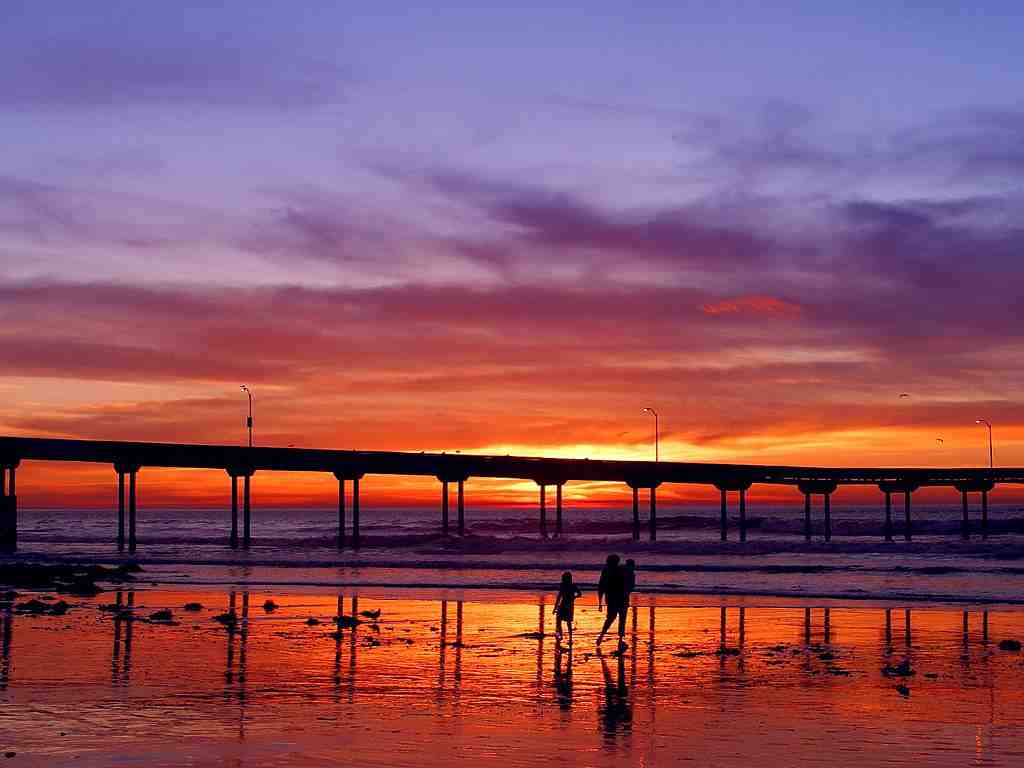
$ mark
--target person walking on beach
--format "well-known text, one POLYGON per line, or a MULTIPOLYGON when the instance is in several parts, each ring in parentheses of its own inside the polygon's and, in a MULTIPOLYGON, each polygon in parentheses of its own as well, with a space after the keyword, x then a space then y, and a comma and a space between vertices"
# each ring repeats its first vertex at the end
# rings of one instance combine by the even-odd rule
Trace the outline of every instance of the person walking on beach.
POLYGON ((599 611, 602 610, 602 602, 607 606, 607 613, 605 621, 596 641, 599 646, 613 622, 618 618, 618 632, 620 649, 623 644, 626 614, 624 602, 626 595, 626 574, 620 564, 620 557, 616 554, 609 554, 605 566, 601 573, 598 588, 599 611))
POLYGON ((576 599, 582 596, 582 591, 574 581, 571 572, 567 571, 562 574, 561 582, 554 606, 554 611, 556 618, 556 642, 561 642, 563 634, 562 627, 563 621, 568 625, 569 647, 572 647, 573 639, 574 604, 576 599))

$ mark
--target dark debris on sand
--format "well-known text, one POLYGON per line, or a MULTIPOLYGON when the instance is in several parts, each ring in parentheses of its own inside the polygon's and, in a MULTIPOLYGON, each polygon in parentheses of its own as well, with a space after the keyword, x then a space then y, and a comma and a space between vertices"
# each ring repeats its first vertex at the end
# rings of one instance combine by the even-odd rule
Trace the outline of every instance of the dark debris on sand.
POLYGON ((882 674, 887 677, 907 677, 916 675, 916 671, 912 670, 909 660, 905 660, 896 665, 883 668, 882 674))
POLYGON ((70 607, 68 603, 62 600, 54 603, 48 603, 37 599, 33 599, 22 603, 16 604, 13 609, 16 613, 31 615, 40 615, 61 616, 65 615, 70 607))
POLYGON ((11 587, 36 590, 53 590, 60 593, 86 597, 94 596, 104 590, 96 582, 122 583, 134 580, 133 574, 142 570, 138 565, 130 564, 113 567, 98 565, 43 564, 26 563, 12 563, 0 565, 0 584, 11 587))
POLYGON ((183 605, 183 610, 190 612, 198 612, 203 610, 203 605, 198 602, 190 602, 183 605))

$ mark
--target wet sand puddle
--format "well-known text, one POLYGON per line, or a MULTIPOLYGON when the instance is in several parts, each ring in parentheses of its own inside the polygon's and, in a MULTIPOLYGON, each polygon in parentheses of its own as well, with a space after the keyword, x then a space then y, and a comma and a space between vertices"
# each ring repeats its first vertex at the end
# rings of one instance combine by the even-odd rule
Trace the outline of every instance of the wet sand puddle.
POLYGON ((1024 610, 991 606, 987 610, 932 606, 822 604, 792 600, 781 606, 735 598, 723 607, 712 600, 641 596, 626 618, 627 651, 616 655, 613 640, 597 655, 592 642, 600 623, 591 595, 578 608, 576 645, 571 652, 554 642, 551 596, 480 592, 406 596, 383 590, 341 593, 143 588, 108 591, 93 599, 74 598, 65 616, 27 616, 16 607, 34 595, 23 594, 0 611, 0 751, 16 751, 11 765, 297 765, 318 762, 367 765, 534 764, 579 765, 750 765, 1016 765, 1024 755, 1024 658, 1011 641, 1024 637, 1024 610), (170 608, 170 624, 156 613, 170 608))

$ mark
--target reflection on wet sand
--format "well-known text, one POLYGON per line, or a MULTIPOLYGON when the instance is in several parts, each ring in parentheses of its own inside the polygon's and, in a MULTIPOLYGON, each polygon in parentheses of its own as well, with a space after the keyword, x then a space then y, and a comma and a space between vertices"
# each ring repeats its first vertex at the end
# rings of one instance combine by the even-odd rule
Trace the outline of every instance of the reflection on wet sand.
POLYGON ((11 650, 13 634, 13 613, 12 606, 13 602, 9 602, 4 607, 0 616, 2 623, 2 630, 0 630, 0 662, 0 691, 6 690, 11 670, 11 650))
POLYGON ((135 601, 135 591, 130 589, 127 593, 127 602, 125 602, 124 590, 118 589, 115 596, 115 607, 113 615, 114 635, 111 665, 111 685, 128 685, 130 681, 135 601), (124 635, 123 640, 123 655, 122 652, 122 630, 124 635))
MULTIPOLYGON (((804 724, 823 708, 830 709, 835 739, 892 750, 893 733, 900 732, 900 749, 914 743, 916 722, 943 723, 915 746, 939 760, 1024 748, 1013 724, 1024 719, 1020 655, 999 650, 997 640, 1024 634, 1024 612, 925 608, 697 606, 643 604, 630 606, 626 649, 600 653, 589 644, 597 612, 582 610, 574 649, 548 638, 550 601, 543 595, 528 603, 494 605, 484 601, 362 598, 353 594, 305 595, 274 611, 251 611, 265 596, 235 589, 203 598, 235 619, 216 623, 211 613, 177 615, 178 625, 162 626, 143 618, 153 607, 183 605, 187 595, 118 589, 109 614, 84 599, 74 608, 78 620, 58 630, 48 617, 19 617, 8 605, 1 610, 0 702, 26 705, 6 708, 0 726, 18 738, 32 735, 31 706, 44 698, 50 712, 95 710, 97 721, 144 715, 149 707, 175 707, 171 738, 184 738, 198 728, 208 737, 248 745, 301 721, 307 732, 318 735, 318 722, 357 724, 331 736, 355 749, 386 723, 399 735, 419 721, 403 719, 427 705, 441 732, 456 740, 557 729, 579 749, 587 749, 587 727, 600 753, 643 761, 652 745, 680 737, 711 751, 710 728, 751 729, 777 742, 783 756, 820 736, 804 724), (134 702, 127 708, 104 706, 104 697, 55 686, 45 672, 59 659, 68 663, 67 676, 84 685, 102 678, 110 699, 134 702), (64 650, 72 631, 81 654, 70 661, 64 650), (104 659, 93 659, 94 638, 102 641, 104 659), (188 675, 171 659, 189 658, 188 675), (14 620, 19 622, 17 649, 12 642, 14 620), (801 739, 784 742, 794 731, 801 739)), ((102 733, 83 726, 73 750, 103 752, 102 733)))

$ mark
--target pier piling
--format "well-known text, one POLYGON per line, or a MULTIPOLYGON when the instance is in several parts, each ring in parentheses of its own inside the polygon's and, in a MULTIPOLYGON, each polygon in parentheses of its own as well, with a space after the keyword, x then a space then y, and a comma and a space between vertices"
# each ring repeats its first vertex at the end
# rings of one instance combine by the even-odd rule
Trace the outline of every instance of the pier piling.
POLYGON ((442 519, 442 536, 448 536, 449 532, 449 486, 447 481, 442 481, 442 503, 441 507, 442 519))
POLYGON ((904 508, 905 518, 904 539, 908 542, 912 540, 911 502, 911 491, 909 488, 904 491, 904 508))
POLYGON ((338 501, 338 533, 337 537, 338 549, 343 549, 345 545, 346 534, 345 481, 343 477, 338 479, 339 488, 338 501))
POLYGON ((831 493, 826 491, 823 495, 824 525, 824 539, 827 543, 831 541, 832 534, 831 517, 831 493))
POLYGON ((17 551, 17 518, 16 469, 19 463, 16 461, 0 465, 0 552, 11 553, 17 551))
POLYGON ((251 545, 252 531, 251 508, 251 473, 245 473, 243 483, 243 548, 249 549, 251 545))
POLYGON ((134 554, 137 548, 136 531, 137 483, 137 475, 138 469, 134 468, 129 474, 129 494, 128 517, 128 550, 130 554, 134 554))
POLYGON ((546 484, 539 482, 539 514, 540 518, 539 522, 540 534, 543 539, 548 539, 548 534, 546 500, 546 484))
POLYGON ((233 549, 237 549, 239 545, 238 526, 238 476, 228 471, 231 484, 231 527, 229 537, 229 546, 233 549))
POLYGON ((357 550, 361 547, 360 519, 360 475, 352 478, 352 547, 357 550))
POLYGON ((746 542, 747 536, 746 505, 746 490, 742 489, 739 492, 739 515, 740 537, 740 542, 742 543, 746 542))
POLYGON ((885 512, 884 535, 885 541, 889 542, 893 541, 892 501, 891 495, 891 491, 886 490, 884 493, 885 501, 885 512))
POLYGON ((125 533, 126 529, 125 524, 125 473, 122 469, 117 468, 118 486, 118 511, 117 534, 117 547, 119 552, 123 552, 125 547, 125 533))
POLYGON ((806 542, 810 542, 812 537, 811 514, 811 494, 805 490, 804 495, 804 537, 806 542))
POLYGON ((649 510, 649 541, 654 542, 657 538, 657 517, 656 486, 650 487, 649 510))
POLYGON ((639 503, 639 489, 635 484, 632 488, 632 539, 637 542, 640 538, 640 526, 639 503))
POLYGON ((561 537, 563 532, 563 500, 562 496, 563 488, 563 483, 556 483, 556 529, 555 533, 556 537, 561 537))
POLYGON ((724 488, 720 488, 720 540, 723 542, 727 541, 728 535, 727 500, 727 492, 724 488))
MULTIPOLYGON (((464 479, 459 479, 457 483, 457 532, 459 537, 464 536, 465 530, 464 479)), ((560 511, 560 504, 559 507, 559 533, 561 528, 560 511)), ((559 502, 560 500, 560 492, 559 494, 559 502)))

